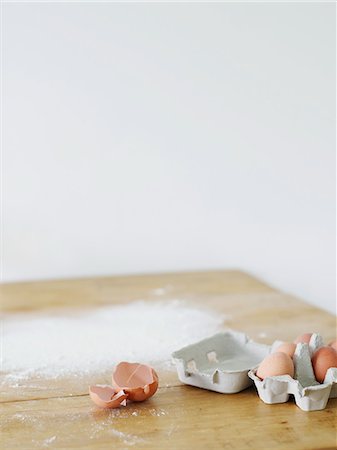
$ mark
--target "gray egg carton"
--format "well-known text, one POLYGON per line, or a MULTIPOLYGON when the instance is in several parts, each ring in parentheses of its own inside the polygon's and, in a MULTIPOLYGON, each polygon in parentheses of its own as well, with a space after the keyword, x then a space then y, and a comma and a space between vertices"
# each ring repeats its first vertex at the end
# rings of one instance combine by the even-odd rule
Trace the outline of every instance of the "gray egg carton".
POLYGON ((231 331, 222 332, 174 352, 172 357, 176 365, 179 379, 186 384, 222 393, 230 394, 239 392, 250 386, 252 382, 248 375, 249 370, 258 365, 270 352, 270 346, 257 343, 248 338, 244 333, 231 331))
MULTIPOLYGON (((329 398, 337 398, 337 368, 331 368, 327 371, 324 382, 321 384, 316 381, 311 361, 312 354, 318 349, 324 345, 320 334, 313 334, 308 344, 301 343, 297 345, 293 359, 295 368, 294 379, 287 375, 268 377, 263 380, 256 376, 257 367, 250 371, 248 375, 254 382, 261 400, 268 404, 284 403, 289 400, 290 395, 294 396, 296 405, 304 411, 310 411, 321 410, 325 408, 329 398)), ((271 351, 274 351, 282 342, 277 340, 272 346, 271 351)))

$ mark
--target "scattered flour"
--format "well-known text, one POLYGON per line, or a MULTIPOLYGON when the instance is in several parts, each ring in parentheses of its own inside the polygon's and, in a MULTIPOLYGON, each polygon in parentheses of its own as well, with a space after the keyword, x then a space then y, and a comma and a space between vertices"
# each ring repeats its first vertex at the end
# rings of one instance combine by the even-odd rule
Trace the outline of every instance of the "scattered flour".
POLYGON ((49 444, 51 444, 56 440, 56 436, 51 436, 53 437, 47 438, 43 441, 42 446, 47 447, 51 445, 49 444))
POLYGON ((132 434, 122 432, 112 428, 109 431, 110 434, 118 438, 125 444, 129 446, 133 446, 137 444, 145 442, 144 439, 132 434))
POLYGON ((155 409, 153 408, 149 410, 150 414, 153 416, 158 416, 156 417, 162 416, 167 414, 164 410, 160 409, 155 409))
POLYGON ((225 317, 213 311, 198 308, 177 300, 151 303, 140 301, 125 305, 103 307, 81 313, 62 315, 38 315, 34 314, 8 315, 3 317, 1 371, 14 379, 26 379, 32 376, 53 377, 60 377, 72 374, 88 374, 102 370, 109 369, 118 362, 124 360, 150 363, 157 367, 170 367, 170 356, 173 351, 212 334, 222 329, 225 317))
POLYGON ((120 440, 120 442, 128 446, 133 446, 142 443, 147 442, 143 438, 134 434, 128 433, 123 432, 114 428, 114 423, 111 419, 115 416, 110 416, 105 420, 98 422, 92 424, 91 428, 89 428, 89 439, 96 439, 101 437, 103 433, 108 436, 114 437, 120 440))

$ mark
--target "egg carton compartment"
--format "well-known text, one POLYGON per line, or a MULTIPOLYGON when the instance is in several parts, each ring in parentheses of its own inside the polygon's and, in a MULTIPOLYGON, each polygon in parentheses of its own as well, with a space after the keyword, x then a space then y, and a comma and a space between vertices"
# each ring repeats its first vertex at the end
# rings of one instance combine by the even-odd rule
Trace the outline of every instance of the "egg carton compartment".
POLYGON ((239 392, 250 386, 252 382, 248 375, 248 371, 260 363, 270 352, 270 346, 257 343, 248 338, 248 336, 243 333, 230 330, 215 335, 193 344, 185 347, 173 353, 172 357, 175 363, 180 381, 186 384, 210 390, 217 392, 230 394, 239 392))
MULTIPOLYGON (((304 343, 297 344, 293 359, 295 368, 294 379, 287 375, 268 377, 263 380, 256 376, 257 367, 249 371, 248 375, 254 382, 261 400, 268 404, 283 403, 288 402, 290 394, 294 396, 296 405, 304 411, 312 411, 325 409, 329 398, 337 398, 337 368, 332 368, 328 369, 323 383, 321 385, 315 378, 311 360, 312 354, 318 349, 324 345, 320 334, 313 334, 308 345, 304 343)), ((271 348, 272 352, 281 344, 281 341, 275 341, 271 348)))

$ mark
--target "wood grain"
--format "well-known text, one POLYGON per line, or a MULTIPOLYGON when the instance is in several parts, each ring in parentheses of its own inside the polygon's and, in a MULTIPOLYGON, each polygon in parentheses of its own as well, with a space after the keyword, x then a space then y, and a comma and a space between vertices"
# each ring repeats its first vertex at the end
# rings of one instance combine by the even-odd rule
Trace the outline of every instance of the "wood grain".
MULTIPOLYGON (((141 404, 132 404, 128 408, 108 411, 99 410, 93 406, 87 394, 87 385, 92 382, 107 382, 111 374, 95 374, 85 379, 71 378, 50 380, 34 379, 10 386, 6 384, 2 385, 1 408, 1 448, 25 449, 36 448, 88 449, 111 448, 182 449, 198 448, 221 449, 336 449, 337 399, 331 400, 324 411, 306 413, 297 408, 293 401, 279 405, 266 405, 259 400, 254 388, 232 395, 223 395, 182 385, 174 372, 160 371, 160 388, 155 397, 141 404)), ((141 298, 147 300, 183 298, 190 302, 215 309, 227 316, 226 325, 246 332, 257 341, 269 343, 276 339, 292 339, 300 333, 312 330, 321 332, 326 340, 336 338, 336 317, 307 304, 293 297, 279 292, 250 276, 237 271, 185 273, 122 277, 107 277, 77 280, 66 280, 8 284, 0 286, 1 305, 4 313, 50 311, 93 307, 113 303, 124 303, 141 298)))

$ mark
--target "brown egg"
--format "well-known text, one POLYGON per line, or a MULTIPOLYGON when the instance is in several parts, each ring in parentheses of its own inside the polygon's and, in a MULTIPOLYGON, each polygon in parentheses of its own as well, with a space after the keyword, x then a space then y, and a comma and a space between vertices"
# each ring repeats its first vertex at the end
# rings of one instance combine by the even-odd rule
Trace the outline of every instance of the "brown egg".
POLYGON ((312 363, 315 376, 317 381, 323 384, 327 370, 332 367, 337 369, 337 352, 334 348, 329 346, 319 348, 313 355, 312 358, 312 363))
POLYGON ((291 358, 288 354, 281 352, 276 352, 269 355, 262 361, 257 370, 257 376, 262 380, 268 377, 284 375, 290 375, 292 378, 294 375, 294 366, 293 362, 291 358))
POLYGON ((329 343, 329 347, 330 346, 336 350, 337 352, 337 340, 335 341, 333 341, 329 343))
POLYGON ((92 400, 95 404, 103 408, 116 408, 120 406, 124 401, 126 404, 127 394, 123 390, 117 391, 113 388, 109 386, 94 385, 89 387, 89 393, 92 400))
POLYGON ((277 352, 281 352, 286 354, 290 356, 292 358, 296 349, 296 344, 288 342, 284 342, 284 343, 277 347, 273 353, 277 352))
POLYGON ((306 333, 297 337, 294 341, 295 344, 301 343, 305 343, 309 344, 312 333, 306 333))
POLYGON ((117 391, 122 390, 127 394, 129 399, 135 401, 142 401, 147 399, 153 395, 157 391, 158 385, 158 376, 154 370, 154 369, 149 366, 137 363, 120 362, 116 367, 112 376, 112 382, 117 391))

